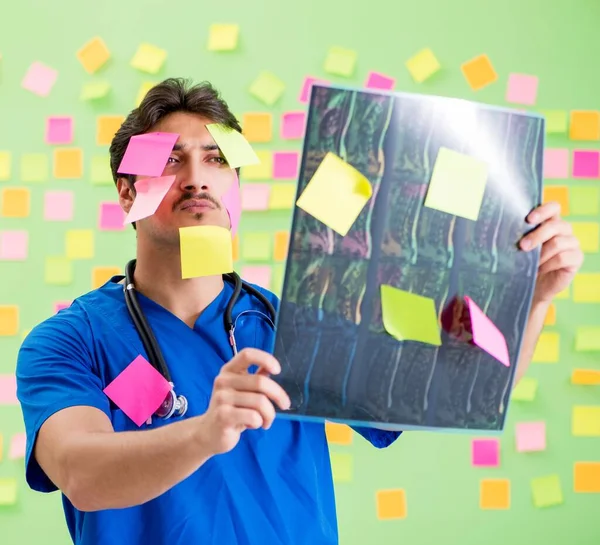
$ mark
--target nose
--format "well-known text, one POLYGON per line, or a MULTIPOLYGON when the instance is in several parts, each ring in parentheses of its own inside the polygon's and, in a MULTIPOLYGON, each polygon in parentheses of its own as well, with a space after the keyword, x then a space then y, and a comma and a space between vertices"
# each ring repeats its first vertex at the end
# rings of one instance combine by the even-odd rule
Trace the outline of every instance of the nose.
POLYGON ((177 173, 178 183, 181 191, 193 193, 208 192, 212 192, 212 185, 201 166, 197 161, 190 161, 177 173))

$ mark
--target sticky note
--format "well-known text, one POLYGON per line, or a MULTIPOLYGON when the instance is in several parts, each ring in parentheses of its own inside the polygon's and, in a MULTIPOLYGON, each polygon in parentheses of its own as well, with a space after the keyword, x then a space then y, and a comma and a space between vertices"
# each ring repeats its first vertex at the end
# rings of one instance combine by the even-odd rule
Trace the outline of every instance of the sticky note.
POLYGON ((333 46, 328 51, 324 65, 324 71, 330 74, 345 77, 351 77, 354 73, 357 60, 357 55, 356 51, 337 46, 333 46))
POLYGON ((489 58, 486 54, 482 54, 466 62, 461 65, 461 70, 469 85, 473 91, 478 91, 495 82, 499 78, 489 58))
POLYGON ((401 341, 417 341, 437 346, 441 346, 441 340, 437 315, 433 299, 409 292, 384 284, 381 288, 382 319, 386 331, 395 338, 401 341))
POLYGON ((260 160, 250 144, 242 134, 235 130, 220 124, 209 124, 205 126, 215 141, 230 167, 233 169, 240 167, 259 164, 260 160))
POLYGON ((30 190, 27 188, 3 188, 1 194, 1 201, 2 205, 0 211, 1 216, 9 218, 24 218, 29 216, 30 210, 30 190))
POLYGON ((478 467, 496 467, 499 465, 500 447, 499 443, 497 439, 476 439, 472 441, 472 465, 478 467))
POLYGON ((29 232, 25 230, 5 230, 0 232, 0 260, 13 261, 22 261, 28 258, 28 248, 29 232))
POLYGON ((285 272, 284 268, 284 264, 275 264, 272 268, 272 273, 271 286, 270 291, 276 295, 281 298, 282 294, 284 277, 285 272))
POLYGON ((563 503, 563 496, 560 478, 558 475, 547 475, 549 476, 538 477, 531 480, 531 486, 534 506, 538 508, 543 508, 558 505, 563 503))
POLYGON ((395 78, 388 76, 378 72, 370 71, 364 86, 368 89, 391 90, 395 87, 395 78))
POLYGON ((544 151, 543 178, 547 179, 565 179, 569 177, 569 151, 565 148, 546 148, 544 151))
POLYGON ((251 184, 244 184, 241 188, 241 200, 242 210, 253 211, 262 211, 267 209, 269 205, 270 192, 271 188, 268 184, 253 183, 251 184))
POLYGON ((236 49, 237 47, 239 32, 239 25, 235 24, 211 24, 209 28, 208 51, 231 51, 236 49))
POLYGON ((110 145, 114 136, 121 126, 125 118, 121 115, 102 115, 97 117, 97 124, 96 141, 97 145, 110 145))
POLYGON ((502 510, 510 508, 510 481, 507 479, 480 479, 480 490, 479 501, 480 509, 485 510, 502 510))
POLYGON ((243 134, 248 142, 268 142, 272 140, 272 126, 273 122, 271 113, 265 112, 259 112, 255 113, 244 113, 242 120, 242 124, 243 134))
POLYGON ((175 180, 176 176, 170 176, 154 178, 145 178, 137 181, 134 185, 136 191, 136 195, 132 206, 125 219, 125 223, 133 223, 154 214, 175 180))
POLYGON ((179 135, 174 133, 156 132, 137 135, 131 137, 124 155, 117 171, 119 174, 128 174, 144 176, 161 176, 174 147, 179 135))
POLYGON ((305 133, 306 119, 306 112, 302 111, 291 111, 282 114, 280 126, 280 135, 282 139, 302 139, 305 133))
POLYGON ((325 426, 326 437, 329 444, 345 445, 346 446, 351 444, 353 439, 353 430, 348 425, 339 423, 326 421, 325 426))
POLYGON ((347 453, 330 452, 330 458, 333 480, 336 483, 342 483, 351 482, 353 473, 353 459, 351 454, 347 453))
POLYGON ((180 244, 182 279, 216 275, 232 272, 233 268, 232 245, 232 238, 230 230, 222 227, 210 225, 184 227, 179 229, 180 235, 180 244))
POLYGON ((69 116, 49 116, 46 121, 46 131, 45 140, 47 144, 70 144, 73 140, 73 118, 69 116))
POLYGON ((536 103, 539 79, 537 76, 525 74, 513 73, 509 75, 505 100, 510 103, 525 105, 533 105, 536 103))
POLYGON ((269 205, 269 209, 274 210, 287 210, 293 208, 296 197, 296 184, 277 183, 272 185, 270 193, 269 205))
POLYGON ((273 179, 296 179, 298 175, 299 159, 299 153, 296 151, 289 151, 284 152, 273 152, 273 179))
POLYGON ((511 399, 515 401, 525 401, 529 402, 534 401, 536 396, 539 384, 537 379, 530 377, 522 377, 513 389, 511 393, 511 399))
POLYGON ((525 452, 542 451, 546 449, 546 427, 545 422, 540 421, 538 422, 520 422, 515 425, 516 443, 516 448, 517 452, 525 452))
POLYGON ((288 231, 277 231, 274 235, 274 257, 273 255, 275 261, 284 261, 287 257, 289 244, 289 240, 290 236, 288 231))
POLYGON ((590 369, 573 369, 571 376, 571 383, 575 385, 600 385, 600 370, 590 369))
POLYGON ((130 62, 130 66, 140 71, 151 74, 156 74, 159 72, 167 58, 167 52, 164 50, 158 47, 148 43, 141 43, 139 46, 130 62))
POLYGON ((139 427, 155 412, 165 399, 171 388, 169 383, 143 356, 139 355, 102 391, 139 427))
POLYGON ((58 313, 62 310, 69 308, 72 303, 72 301, 60 301, 54 303, 54 313, 58 313))
POLYGON ((221 198, 223 205, 227 211, 230 222, 230 227, 231 235, 235 236, 240 221, 242 206, 239 181, 236 174, 228 189, 221 198))
POLYGON ((376 492, 377 517, 382 520, 399 519, 404 519, 407 515, 407 507, 405 490, 401 489, 391 489, 387 490, 380 490, 376 492))
POLYGON ((239 233, 238 233, 233 237, 232 246, 233 261, 236 262, 239 260, 239 233))
POLYGON ((73 282, 73 269, 72 262, 68 259, 64 257, 50 256, 45 258, 44 280, 46 284, 53 285, 60 285, 64 286, 69 285, 73 282))
POLYGON ((533 355, 532 362, 537 363, 555 363, 559 361, 560 349, 560 334, 556 332, 542 332, 539 338, 533 355))
POLYGON ((569 215, 570 210, 569 203, 569 187, 565 186, 545 186, 543 190, 543 203, 556 202, 560 205, 561 213, 564 216, 569 215))
POLYGON ((99 229, 106 231, 120 231, 124 229, 124 224, 125 214, 119 203, 113 202, 101 202, 99 212, 99 229))
POLYGON ((283 93, 285 89, 285 84, 281 79, 271 72, 267 71, 261 71, 251 84, 249 88, 249 93, 257 99, 267 105, 272 106, 276 103, 283 93))
POLYGON ((441 65, 431 49, 425 48, 416 53, 416 54, 406 61, 405 65, 415 82, 421 83, 429 78, 441 69, 441 65))
POLYGON ((573 178, 598 178, 600 175, 600 152, 591 150, 573 150, 573 178))
POLYGON ((574 463, 574 492, 579 493, 600 493, 600 462, 588 462, 580 461, 574 463))
POLYGON ((362 173, 333 153, 328 152, 318 167, 297 201, 297 205, 305 211, 341 235, 345 236, 372 195, 372 188, 370 182, 362 173), (330 206, 334 201, 337 206, 330 206))
POLYGON ((79 148, 60 148, 54 150, 54 177, 57 179, 78 179, 83 177, 83 151, 79 148))
POLYGON ((113 181, 108 154, 107 156, 96 155, 92 157, 90 165, 90 179, 93 185, 112 185, 113 181))
POLYGON ((600 303, 600 274, 596 273, 579 273, 575 275, 573 283, 573 302, 592 303, 600 303))
POLYGON ((66 257, 71 260, 76 259, 92 259, 94 256, 94 231, 90 229, 75 229, 66 231, 65 245, 66 249, 66 257))
POLYGON ((556 321, 556 305, 553 303, 551 303, 548 308, 548 310, 546 314, 544 322, 544 326, 548 326, 555 325, 556 321))
POLYGON ((478 217, 484 194, 488 175, 488 166, 485 162, 441 146, 436 160, 425 200, 424 206, 475 221, 478 217))
POLYGON ((111 84, 107 81, 93 81, 91 82, 87 82, 83 84, 80 95, 80 100, 85 101, 99 100, 107 96, 111 89, 111 84))
POLYGON ((576 111, 570 111, 569 136, 571 140, 584 141, 595 141, 600 140, 600 111, 591 110, 585 111, 574 110, 576 111))
POLYGON ((76 52, 76 56, 82 65, 85 71, 90 74, 97 72, 100 68, 106 64, 110 57, 110 52, 103 39, 99 37, 94 37, 86 43, 76 52))
POLYGON ((6 181, 10 180, 11 176, 11 153, 8 151, 0 151, 0 181, 6 181))
POLYGON ((569 189, 570 213, 574 216, 598 216, 600 213, 600 188, 596 187, 578 186, 570 186, 569 189))
POLYGON ((141 84, 136 97, 135 103, 135 107, 138 107, 148 93, 158 82, 145 81, 141 84))
POLYGON ((583 406, 579 405, 572 408, 572 435, 580 437, 600 437, 600 406, 583 406))
POLYGON ((122 274, 122 271, 120 267, 112 266, 98 266, 92 268, 91 289, 96 289, 102 286, 112 278, 112 277, 117 276, 122 274))
POLYGON ((74 192, 66 190, 50 190, 45 192, 44 197, 44 221, 70 221, 73 219, 74 203, 74 192))
POLYGON ((6 506, 15 505, 17 501, 17 496, 18 484, 16 478, 0 478, 0 506, 6 506))
POLYGON ((21 84, 23 88, 42 97, 47 97, 55 84, 59 73, 54 69, 40 62, 36 61, 31 64, 27 71, 21 84))
POLYGON ((540 112, 545 118, 545 129, 547 134, 559 134, 566 133, 568 126, 568 116, 567 111, 561 110, 541 110, 540 112))
POLYGON ((255 265, 249 266, 247 265, 241 268, 241 276, 244 281, 260 286, 266 289, 270 289, 271 279, 272 268, 268 265, 255 265))
POLYGON ((581 250, 585 253, 597 253, 600 249, 600 224, 597 222, 572 222, 573 235, 580 241, 581 250))
POLYGON ((49 176, 49 163, 48 156, 43 153, 26 153, 21 155, 20 168, 20 178, 22 182, 30 183, 31 182, 44 182, 48 180, 49 176))
POLYGON ((0 406, 5 405, 18 405, 16 378, 15 374, 0 374, 0 406))
POLYGON ((257 150, 256 154, 259 160, 258 164, 252 164, 241 167, 240 177, 245 180, 268 180, 272 178, 273 174, 273 157, 271 151, 263 150, 257 150))
POLYGON ((0 336, 13 336, 18 334, 19 326, 19 307, 15 305, 0 305, 0 336))
POLYGON ((272 234, 269 232, 251 232, 243 234, 243 242, 241 246, 242 250, 242 258, 246 261, 270 261, 272 254, 272 234))
POLYGON ((482 349, 486 351, 504 365, 508 367, 510 364, 507 344, 504 336, 494 323, 489 319, 470 297, 466 296, 465 300, 468 306, 470 315, 473 338, 473 342, 482 349))
POLYGON ((26 433, 17 433, 12 436, 9 449, 9 459, 14 460, 24 458, 25 454, 26 446, 26 433))
POLYGON ((330 85, 330 81, 310 76, 307 76, 304 81, 300 92, 298 100, 302 103, 306 103, 309 101, 313 85, 324 86, 330 85))

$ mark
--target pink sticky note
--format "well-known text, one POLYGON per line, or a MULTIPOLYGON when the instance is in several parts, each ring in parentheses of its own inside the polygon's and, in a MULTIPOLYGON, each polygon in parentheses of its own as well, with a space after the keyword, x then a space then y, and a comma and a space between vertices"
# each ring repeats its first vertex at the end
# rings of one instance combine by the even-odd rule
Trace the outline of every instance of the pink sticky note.
POLYGON ((565 148, 548 148, 544 150, 544 156, 543 177, 546 179, 565 179, 569 177, 569 150, 565 148))
POLYGON ((73 191, 53 190, 45 191, 44 200, 44 219, 47 221, 69 221, 73 219, 74 197, 73 191))
POLYGON ((527 422, 517 423, 515 427, 516 439, 516 447, 518 452, 523 452, 542 451, 546 449, 546 427, 545 422, 541 421, 536 422, 527 422))
POLYGON ((298 174, 299 157, 299 153, 295 151, 291 152, 273 152, 273 179, 296 179, 298 174))
POLYGON ((330 83, 329 81, 313 77, 307 76, 305 79, 300 93, 299 100, 302 103, 307 103, 309 100, 312 87, 314 84, 319 85, 329 85, 330 83))
POLYGON ((114 202, 100 202, 99 221, 99 229, 112 231, 119 230, 123 230, 125 226, 124 227, 125 214, 120 205, 114 202))
POLYGON ((40 62, 35 61, 31 64, 22 82, 22 87, 40 96, 44 97, 48 96, 56 81, 58 74, 56 70, 40 62))
POLYGON ((154 214, 167 193, 175 181, 175 175, 163 177, 141 179, 134 184, 136 191, 136 196, 130 210, 125 219, 125 223, 131 223, 150 216, 154 214))
POLYGON ((280 126, 281 138, 284 139, 299 139, 304 138, 306 121, 306 112, 302 111, 293 111, 282 114, 280 126))
POLYGON ((10 444, 9 455, 9 460, 14 460, 24 458, 26 449, 26 433, 17 433, 12 436, 10 444))
POLYGON ((28 231, 22 230, 11 230, 0 232, 0 259, 4 260, 21 261, 26 259, 28 255, 28 239, 29 241, 28 231))
POLYGON ((505 338, 502 333, 474 302, 470 297, 465 296, 465 300, 468 305, 474 344, 487 352, 507 367, 510 365, 508 350, 505 338))
POLYGON ((139 355, 104 389, 104 393, 139 427, 155 412, 165 399, 171 388, 169 383, 143 356, 139 355))
POLYGON ((481 439, 472 441, 472 465, 480 467, 495 467, 499 465, 499 443, 497 439, 481 439))
POLYGON ((600 177, 600 152, 591 150, 575 150, 573 153, 573 177, 578 178, 596 178, 600 177))
POLYGON ((246 184, 241 187, 241 196, 242 210, 255 211, 267 210, 269 202, 270 192, 270 186, 267 184, 261 184, 258 183, 254 184, 246 184))
POLYGON ((395 79, 393 78, 377 72, 370 72, 366 81, 365 86, 366 88, 373 89, 390 90, 394 88, 395 84, 395 79))
POLYGON ((70 301, 63 301, 59 302, 54 303, 54 309, 55 313, 57 313, 64 309, 69 308, 72 302, 70 301))
POLYGON ((120 165, 118 169, 118 173, 146 176, 161 176, 171 153, 179 135, 174 133, 170 133, 154 132, 133 136, 130 140, 120 165))
POLYGON ((222 197, 222 201, 228 213, 230 221, 232 238, 236 234, 241 216, 241 196, 240 192, 239 181, 236 176, 226 193, 222 197))
POLYGON ((0 376, 0 405, 18 405, 18 399, 16 393, 16 376, 13 374, 4 374, 0 376))
POLYGON ((507 86, 506 99, 507 102, 526 105, 534 105, 536 101, 538 88, 539 77, 530 75, 512 73, 509 77, 507 86))
POLYGON ((73 118, 65 116, 61 117, 56 116, 47 118, 46 129, 46 135, 45 139, 47 144, 70 144, 73 140, 73 118))
POLYGON ((255 266, 244 266, 241 270, 241 278, 246 282, 260 286, 266 289, 270 289, 272 269, 269 265, 265 265, 255 266))

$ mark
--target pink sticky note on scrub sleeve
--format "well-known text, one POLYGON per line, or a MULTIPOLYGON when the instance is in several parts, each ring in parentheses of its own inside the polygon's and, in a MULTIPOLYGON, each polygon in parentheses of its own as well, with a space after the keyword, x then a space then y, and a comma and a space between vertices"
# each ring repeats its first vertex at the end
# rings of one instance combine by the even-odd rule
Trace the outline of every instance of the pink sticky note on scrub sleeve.
POLYGON ((238 177, 236 176, 232 182, 227 192, 223 195, 221 199, 228 213, 230 221, 232 238, 236 234, 241 216, 241 197, 238 177))
POLYGON ((499 465, 499 443, 497 439, 481 439, 481 440, 472 440, 472 465, 479 467, 495 467, 499 465))
POLYGON ((299 153, 294 151, 295 152, 277 152, 273 153, 273 179, 296 179, 298 174, 299 157, 299 153))
POLYGON ((300 94, 299 98, 299 102, 304 103, 308 103, 311 91, 313 85, 329 85, 330 83, 329 81, 309 76, 305 78, 300 94))
POLYGON ((391 90, 395 85, 395 79, 380 73, 376 72, 370 72, 364 87, 370 89, 391 90))
POLYGON ((282 114, 280 128, 282 139, 302 139, 305 133, 306 117, 306 112, 302 111, 293 111, 282 114))
POLYGON ((125 223, 131 223, 150 216, 154 214, 175 180, 175 175, 163 177, 141 179, 134 184, 136 191, 136 195, 132 206, 125 219, 125 223))
POLYGON ((99 223, 99 229, 107 231, 118 231, 124 229, 125 214, 119 203, 109 202, 100 202, 99 223))
POLYGON ((46 133, 46 143, 51 144, 70 144, 73 140, 73 117, 60 117, 56 116, 47 118, 46 133))
POLYGON ((179 135, 174 133, 170 133, 154 132, 133 136, 130 140, 120 165, 117 173, 145 176, 161 176, 171 153, 179 135))
POLYGON ((592 150, 575 150, 573 153, 573 177, 578 178, 596 178, 600 177, 600 152, 592 150))
POLYGON ((544 150, 544 154, 543 177, 546 179, 565 179, 569 177, 569 150, 565 148, 548 148, 544 150))
POLYGON ((171 388, 170 384, 143 356, 139 355, 104 389, 104 393, 139 427, 148 420, 164 401, 171 388))
POLYGON ((468 305, 474 344, 490 354, 504 365, 508 367, 510 364, 508 350, 505 338, 502 333, 474 302, 470 297, 466 296, 465 299, 468 305))
POLYGON ((540 421, 538 422, 523 422, 515 424, 516 444, 516 448, 518 452, 527 452, 542 451, 546 449, 546 427, 545 422, 540 421))

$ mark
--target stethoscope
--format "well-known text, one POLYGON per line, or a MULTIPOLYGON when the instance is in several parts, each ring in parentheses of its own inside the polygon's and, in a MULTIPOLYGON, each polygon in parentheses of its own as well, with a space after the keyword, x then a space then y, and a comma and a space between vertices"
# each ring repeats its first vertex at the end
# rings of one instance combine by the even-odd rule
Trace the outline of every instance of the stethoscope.
MULTIPOLYGON (((139 304, 133 279, 136 263, 134 259, 127 263, 125 270, 125 278, 124 293, 126 306, 144 347, 150 363, 171 384, 171 389, 164 401, 154 414, 157 418, 167 419, 173 416, 182 416, 187 412, 188 402, 185 396, 176 394, 174 384, 164 358, 162 352, 139 304)), ((241 315, 252 313, 257 313, 265 318, 271 326, 275 328, 276 312, 274 306, 262 293, 242 280, 236 272, 223 274, 223 279, 233 285, 234 289, 226 307, 223 318, 225 330, 228 336, 235 357, 238 351, 234 334, 237 322, 241 315), (256 310, 247 310, 240 313, 234 321, 232 317, 233 309, 240 295, 243 290, 257 298, 268 311, 268 315, 256 310)))

